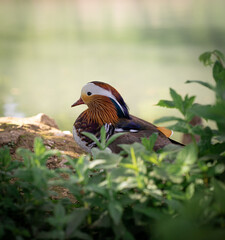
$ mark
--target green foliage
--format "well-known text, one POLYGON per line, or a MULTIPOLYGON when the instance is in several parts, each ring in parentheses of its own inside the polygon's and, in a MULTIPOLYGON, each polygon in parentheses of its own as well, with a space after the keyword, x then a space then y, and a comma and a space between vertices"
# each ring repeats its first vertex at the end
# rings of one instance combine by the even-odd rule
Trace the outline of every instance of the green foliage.
POLYGON ((192 119, 194 115, 192 111, 191 112, 191 108, 196 97, 192 96, 190 98, 187 94, 183 99, 175 90, 171 89, 170 90, 170 94, 172 98, 172 101, 164 100, 160 100, 158 104, 157 105, 162 107, 166 107, 178 109, 181 114, 182 114, 184 118, 180 118, 172 116, 170 117, 163 117, 155 121, 155 123, 160 123, 170 121, 175 121, 177 122, 173 125, 169 126, 169 128, 175 131, 179 131, 184 133, 188 133, 192 135, 193 136, 194 134, 189 123, 191 119, 192 119))
POLYGON ((88 132, 82 132, 82 134, 86 136, 96 143, 97 147, 102 150, 103 150, 109 146, 114 140, 115 142, 115 139, 124 134, 122 133, 117 133, 113 135, 106 141, 106 131, 104 126, 102 126, 100 132, 100 141, 98 140, 96 136, 88 132))
POLYGON ((41 238, 48 239, 64 239, 71 236, 70 228, 71 221, 76 213, 76 209, 70 210, 71 203, 65 199, 55 201, 53 198, 57 197, 57 193, 53 190, 55 186, 60 184, 61 182, 53 179, 59 179, 63 180, 60 174, 63 170, 49 170, 46 166, 46 161, 48 157, 55 155, 59 155, 59 151, 50 150, 46 150, 41 138, 36 138, 34 144, 34 153, 26 149, 18 149, 17 152, 23 159, 23 161, 12 161, 8 148, 0 148, 0 220, 1 224, 0 229, 0 239, 37 239, 41 238))
POLYGON ((215 63, 215 59, 221 62, 225 60, 224 56, 220 51, 216 50, 213 51, 209 51, 204 53, 199 56, 199 60, 206 66, 211 66, 215 63))
POLYGON ((218 128, 217 134, 219 138, 224 138, 225 124, 225 76, 224 57, 222 53, 217 50, 213 50, 215 51, 203 53, 199 58, 205 65, 213 65, 213 77, 215 82, 215 86, 206 82, 197 80, 191 81, 189 80, 185 83, 196 83, 208 88, 214 92, 216 100, 214 104, 210 105, 193 104, 195 97, 190 97, 189 98, 187 94, 184 99, 172 89, 170 89, 170 94, 173 100, 174 101, 160 100, 158 106, 173 108, 178 109, 184 118, 168 117, 164 117, 157 120, 156 123, 170 121, 177 121, 174 125, 170 126, 171 129, 185 133, 188 133, 192 135, 199 134, 199 131, 205 131, 198 126, 193 128, 189 123, 193 116, 198 116, 203 118, 207 120, 214 120, 218 128))
POLYGON ((142 139, 142 143, 136 143, 129 145, 121 144, 123 151, 119 154, 112 153, 107 147, 118 135, 110 139, 106 139, 105 127, 101 129, 101 141, 90 134, 85 134, 96 142, 97 148, 92 148, 92 157, 88 155, 75 159, 67 158, 69 168, 50 170, 46 167, 46 160, 53 155, 58 155, 57 151, 47 151, 40 139, 36 139, 34 145, 34 153, 24 149, 17 150, 23 161, 12 161, 8 148, 0 148, 0 222, 0 238, 7 239, 127 239, 161 239, 165 240, 192 239, 223 239, 225 232, 225 163, 224 165, 225 155, 224 97, 223 84, 225 84, 222 53, 216 51, 202 55, 201 60, 206 63, 213 62, 212 55, 217 55, 213 66, 214 86, 201 81, 191 81, 206 87, 215 92, 215 103, 211 105, 201 105, 194 103, 195 97, 186 95, 183 99, 174 89, 170 90, 172 101, 162 100, 157 105, 177 109, 183 117, 164 117, 156 122, 176 121, 173 128, 182 132, 189 133, 194 137, 195 133, 201 136, 201 141, 192 143, 182 148, 176 148, 170 145, 158 152, 154 152, 153 147, 158 134, 142 139), (189 123, 194 115, 214 121, 218 129, 200 126, 192 127, 189 123), (67 189, 76 200, 59 198, 53 188, 59 186, 67 189), (66 174, 66 178, 62 177, 61 173, 66 174))

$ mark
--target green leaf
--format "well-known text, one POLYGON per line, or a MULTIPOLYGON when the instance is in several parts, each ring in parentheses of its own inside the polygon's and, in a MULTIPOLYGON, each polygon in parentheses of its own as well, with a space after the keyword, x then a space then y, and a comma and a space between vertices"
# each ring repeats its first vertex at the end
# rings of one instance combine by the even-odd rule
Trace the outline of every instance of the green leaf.
POLYGON ((213 55, 216 59, 217 60, 221 62, 224 61, 224 56, 220 51, 216 50, 212 51, 209 51, 204 53, 200 55, 199 60, 206 66, 210 66, 216 61, 212 59, 213 55))
POLYGON ((213 180, 213 184, 215 193, 216 203, 215 207, 216 207, 219 212, 219 213, 224 214, 225 212, 225 203, 224 198, 225 200, 225 184, 222 182, 218 180, 214 179, 213 180))
POLYGON ((92 225, 94 227, 110 228, 111 224, 110 218, 107 212, 108 211, 104 211, 99 217, 92 225))
POLYGON ((85 208, 76 208, 69 216, 70 218, 67 225, 66 230, 66 234, 67 238, 74 236, 74 233, 77 229, 85 220, 87 215, 88 215, 89 211, 89 209, 85 208))
POLYGON ((96 159, 98 160, 94 160, 89 163, 89 167, 90 169, 95 168, 97 167, 95 166, 101 165, 107 163, 107 160, 103 159, 96 159))
MULTIPOLYGON (((123 178, 121 178, 121 176, 118 180, 119 182, 119 179, 121 180, 116 187, 116 191, 122 191, 126 189, 133 189, 137 187, 137 181, 135 181, 135 179, 131 177, 125 178, 127 179, 123 178)), ((130 203, 131 202, 133 201, 128 197, 127 196, 125 201, 130 203)), ((130 172, 130 170, 126 170, 128 176, 128 171, 130 176, 131 175, 130 172)))
POLYGON ((34 165, 33 160, 33 155, 34 155, 30 150, 22 148, 18 148, 16 151, 17 154, 22 157, 24 161, 24 165, 28 168, 34 165))
POLYGON ((218 50, 214 50, 213 52, 215 56, 216 55, 218 60, 220 60, 225 61, 225 57, 224 57, 223 53, 218 50))
MULTIPOLYGON (((190 144, 182 148, 182 150, 177 154, 176 159, 172 164, 165 165, 165 170, 167 174, 169 179, 174 183, 178 183, 177 184, 181 183, 184 176, 190 172, 194 165, 197 160, 197 149, 195 145, 194 144, 190 144)), ((183 193, 182 194, 181 198, 185 199, 185 197, 183 193)), ((178 194, 173 191, 173 194, 178 194)), ((172 186, 175 187, 179 185, 177 185, 172 186)))
POLYGON ((213 76, 216 82, 216 85, 217 101, 220 101, 224 102, 225 100, 225 69, 220 61, 216 61, 213 68, 213 76))
POLYGON ((199 61, 203 63, 205 66, 212 65, 213 63, 213 61, 211 59, 212 52, 206 52, 202 54, 199 56, 199 61))
POLYGON ((0 148, 0 160, 2 167, 6 167, 10 164, 11 160, 11 157, 10 152, 8 147, 4 147, 0 148))
POLYGON ((89 138, 94 142, 95 142, 97 146, 101 149, 102 149, 102 145, 101 144, 95 135, 91 133, 87 132, 82 132, 83 135, 89 138))
POLYGON ((154 133, 148 138, 141 138, 142 142, 142 143, 145 147, 147 150, 151 152, 152 151, 158 136, 158 133, 154 133))
POLYGON ((156 105, 158 106, 170 108, 175 108, 175 105, 173 101, 165 100, 160 100, 156 105))
POLYGON ((65 211, 64 207, 60 204, 56 204, 54 209, 54 213, 55 217, 56 217, 60 218, 65 216, 65 211))
POLYGON ((108 140, 106 144, 106 148, 107 147, 119 137, 125 134, 126 133, 115 133, 117 134, 113 134, 108 140))
POLYGON ((225 70, 221 63, 218 61, 216 61, 213 67, 213 76, 215 80, 217 83, 218 85, 218 82, 223 81, 225 81, 225 70))
POLYGON ((77 174, 79 178, 79 181, 82 182, 87 182, 88 180, 88 170, 89 172, 88 165, 89 162, 86 156, 81 156, 81 158, 80 156, 75 164, 75 169, 77 174))
POLYGON ((89 163, 89 168, 104 169, 108 169, 117 167, 117 166, 123 157, 117 155, 117 154, 112 153, 105 150, 101 150, 103 151, 99 151, 95 156, 95 159, 89 163))
POLYGON ((100 130, 101 144, 101 149, 104 149, 106 146, 106 131, 104 126, 102 126, 100 130))
MULTIPOLYGON (((225 170, 225 165, 221 163, 222 164, 217 164, 215 167, 215 174, 222 174, 225 170)), ((225 152, 224 153, 225 155, 225 152)))
POLYGON ((175 106, 178 110, 180 110, 181 113, 184 114, 184 110, 183 105, 182 97, 178 94, 177 93, 174 89, 170 88, 170 94, 174 102, 175 106))
POLYGON ((194 144, 190 144, 186 146, 178 153, 176 160, 176 161, 180 161, 186 165, 191 165, 195 163, 197 159, 198 153, 195 145, 194 144))
POLYGON ((135 154, 134 149, 132 146, 131 149, 130 148, 132 162, 134 167, 137 167, 137 162, 135 154))
POLYGON ((97 193, 105 197, 109 196, 108 195, 106 188, 105 188, 101 186, 99 185, 101 184, 96 185, 98 184, 90 184, 86 187, 86 191, 87 190, 93 193, 97 193))
POLYGON ((47 231, 49 232, 45 231, 40 232, 36 235, 38 236, 38 239, 64 239, 64 232, 61 230, 55 229, 57 230, 47 231))
POLYGON ((86 233, 79 231, 81 230, 77 230, 72 233, 74 234, 71 234, 70 239, 72 238, 72 239, 87 240, 93 240, 93 238, 89 235, 86 233))
POLYGON ((50 217, 47 218, 47 222, 56 229, 58 230, 62 230, 66 223, 67 223, 68 219, 67 215, 66 217, 64 206, 60 203, 59 203, 54 206, 54 215, 50 217))
POLYGON ((91 170, 92 168, 96 169, 111 169, 117 167, 118 163, 118 158, 113 161, 112 162, 112 158, 110 159, 100 159, 92 161, 89 166, 91 170))
POLYGON ((134 164, 124 163, 120 163, 120 167, 121 166, 125 168, 134 170, 136 173, 138 170, 137 166, 133 165, 134 164))
MULTIPOLYGON (((176 184, 173 184, 171 188, 168 192, 168 195, 174 199, 184 201, 186 198, 184 191, 183 193, 183 188, 181 184, 180 185, 176 184)), ((171 176, 171 180, 173 177, 174 176, 171 176)))
POLYGON ((198 80, 188 80, 184 83, 188 83, 186 84, 191 83, 197 83, 206 87, 210 89, 211 90, 215 90, 215 87, 212 85, 206 82, 198 80))
POLYGON ((99 158, 97 156, 102 152, 104 152, 108 154, 112 153, 111 149, 109 148, 108 147, 103 150, 100 149, 96 147, 94 147, 91 149, 91 153, 94 159, 95 159, 99 158))
POLYGON ((195 99, 195 96, 188 97, 188 95, 186 95, 184 101, 185 108, 186 110, 191 107, 195 99))
MULTIPOLYGON (((68 162, 64 164, 68 165, 73 166, 71 167, 75 169, 76 167, 77 159, 71 159, 69 156, 65 155, 65 157, 67 161, 68 162)), ((79 156, 82 157, 84 156, 79 156)))
POLYGON ((126 229, 123 229, 125 230, 122 232, 124 232, 123 237, 124 240, 135 240, 135 237, 132 235, 133 234, 126 229))
POLYGON ((34 139, 34 152, 36 156, 41 156, 46 150, 44 143, 43 145, 43 140, 41 138, 37 137, 34 139))
POLYGON ((118 225, 121 221, 122 216, 123 212, 123 209, 121 205, 118 201, 112 200, 111 202, 110 200, 108 207, 109 213, 115 225, 118 225))
POLYGON ((82 132, 82 134, 86 136, 96 143, 96 144, 99 148, 99 149, 103 150, 109 146, 113 141, 124 134, 125 133, 118 133, 114 134, 109 138, 107 142, 106 141, 106 133, 105 128, 106 127, 102 126, 100 131, 101 139, 101 144, 94 134, 86 132, 82 132))
POLYGON ((136 142, 132 144, 119 144, 119 145, 126 153, 130 155, 131 153, 131 148, 133 148, 136 155, 137 156, 141 154, 145 149, 145 147, 140 143, 136 142))
POLYGON ((225 102, 213 106, 211 105, 204 105, 196 104, 192 107, 191 111, 196 115, 202 117, 206 119, 210 119, 215 121, 216 122, 220 124, 225 124, 225 120, 224 122, 225 116, 225 110, 224 112, 225 106, 225 102))
POLYGON ((143 156, 144 160, 145 160, 152 163, 156 165, 159 165, 160 163, 159 158, 158 160, 158 155, 155 153, 151 153, 153 154, 147 154, 149 155, 145 154, 143 156))
POLYGON ((168 128, 174 131, 185 133, 189 133, 189 131, 188 131, 186 123, 184 122, 178 121, 180 122, 178 122, 173 125, 168 126, 168 128))
POLYGON ((183 104, 185 118, 188 122, 189 121, 193 118, 193 114, 189 111, 192 106, 195 99, 195 96, 188 97, 190 96, 186 95, 184 99, 183 104))
POLYGON ((146 216, 147 216, 156 220, 160 220, 163 219, 164 215, 161 211, 157 209, 152 207, 147 207, 149 208, 139 205, 141 206, 136 205, 135 207, 134 205, 134 211, 139 212, 137 213, 141 213, 146 216))
POLYGON ((41 156, 39 160, 40 160, 41 167, 42 166, 46 166, 47 159, 52 156, 55 155, 59 156, 61 155, 60 151, 56 150, 48 150, 44 152, 41 156))
POLYGON ((179 121, 183 122, 185 121, 181 118, 170 116, 165 116, 167 117, 162 117, 154 121, 155 124, 166 122, 171 121, 179 121))
POLYGON ((191 199, 194 194, 195 190, 195 186, 194 183, 191 183, 191 185, 190 183, 186 189, 186 193, 185 191, 186 197, 187 199, 191 199))

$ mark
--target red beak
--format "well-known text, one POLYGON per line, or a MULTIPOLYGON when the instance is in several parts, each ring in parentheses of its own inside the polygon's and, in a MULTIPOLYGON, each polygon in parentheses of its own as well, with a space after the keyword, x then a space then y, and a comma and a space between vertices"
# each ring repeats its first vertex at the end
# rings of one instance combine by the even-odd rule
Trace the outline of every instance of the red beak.
POLYGON ((70 106, 72 107, 77 106, 85 103, 83 101, 80 97, 80 99, 70 106))

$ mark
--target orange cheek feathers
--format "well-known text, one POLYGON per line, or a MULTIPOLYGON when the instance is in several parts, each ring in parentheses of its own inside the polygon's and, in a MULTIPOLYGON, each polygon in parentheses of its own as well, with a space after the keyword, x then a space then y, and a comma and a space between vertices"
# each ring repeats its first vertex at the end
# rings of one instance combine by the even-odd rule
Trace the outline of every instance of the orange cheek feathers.
POLYGON ((88 104, 93 102, 96 97, 96 95, 93 95, 89 96, 85 94, 81 94, 81 97, 84 102, 84 103, 88 105, 88 104))

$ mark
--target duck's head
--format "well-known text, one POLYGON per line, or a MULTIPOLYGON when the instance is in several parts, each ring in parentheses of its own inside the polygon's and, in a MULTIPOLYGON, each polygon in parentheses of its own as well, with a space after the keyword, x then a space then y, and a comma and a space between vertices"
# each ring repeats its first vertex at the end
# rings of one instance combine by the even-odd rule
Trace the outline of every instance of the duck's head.
POLYGON ((115 112, 117 114, 118 118, 129 118, 129 115, 128 108, 122 97, 117 90, 110 85, 106 83, 97 81, 87 83, 82 89, 81 92, 81 96, 79 100, 74 103, 71 107, 77 106, 82 104, 86 104, 91 111, 95 112, 99 112, 99 114, 103 114, 107 112, 111 115, 115 112), (109 113, 112 112, 112 114, 109 113))

